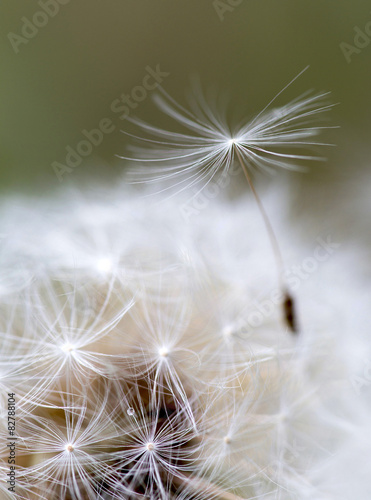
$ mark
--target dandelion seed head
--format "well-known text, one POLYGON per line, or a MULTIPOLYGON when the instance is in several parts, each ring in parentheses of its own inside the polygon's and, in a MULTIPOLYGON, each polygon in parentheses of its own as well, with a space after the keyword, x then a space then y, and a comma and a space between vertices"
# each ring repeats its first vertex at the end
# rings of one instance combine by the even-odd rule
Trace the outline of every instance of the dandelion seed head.
MULTIPOLYGON (((5 397, 9 389, 17 394, 18 453, 21 458, 17 486, 23 498, 109 500, 144 498, 177 500, 228 498, 322 498, 325 491, 339 499, 344 482, 338 481, 349 462, 347 451, 354 457, 351 482, 357 482, 357 499, 370 498, 357 471, 367 453, 365 437, 369 435, 369 415, 345 375, 349 356, 355 364, 365 356, 361 348, 356 357, 345 347, 340 314, 329 314, 330 320, 324 324, 315 301, 328 293, 327 299, 336 297, 332 277, 352 266, 336 266, 338 248, 328 259, 333 269, 323 280, 325 263, 296 292, 304 310, 303 333, 298 343, 286 334, 266 300, 270 287, 270 263, 258 242, 262 233, 260 221, 255 221, 253 200, 241 199, 232 206, 222 200, 212 211, 203 210, 186 230, 177 217, 178 199, 169 202, 164 211, 139 200, 134 223, 122 220, 122 214, 130 212, 133 202, 128 186, 105 193, 115 204, 93 200, 94 213, 105 212, 105 218, 94 218, 91 227, 97 241, 109 241, 118 252, 116 262, 129 262, 124 280, 105 263, 100 269, 108 271, 107 280, 97 279, 96 256, 110 255, 104 246, 85 259, 88 265, 69 272, 64 259, 58 261, 49 233, 39 222, 41 212, 51 218, 47 228, 56 226, 54 210, 36 211, 34 234, 38 234, 31 269, 41 259, 49 264, 41 277, 35 276, 19 296, 10 295, 1 306, 0 363, 6 382, 0 381, 5 397), (172 237, 167 239, 162 259, 155 258, 152 249, 169 231, 172 237), (256 328, 252 320, 263 302, 266 313, 256 328), (93 314, 79 307, 94 301, 93 314), (122 235, 130 235, 128 246, 123 245, 122 235), (191 256, 184 273, 184 255, 191 256), (361 421, 356 438, 352 433, 361 421), (23 481, 30 490, 23 494, 23 481), (247 231, 240 229, 247 219, 247 231)), ((301 262, 311 250, 301 245, 298 233, 287 230, 282 208, 288 195, 278 183, 268 197, 270 211, 277 214, 279 230, 301 262)), ((65 248, 74 248, 76 233, 83 235, 84 226, 91 202, 64 198, 61 212, 69 201, 75 217, 67 217, 60 236, 65 248)), ((21 246, 17 238, 14 253, 27 256, 32 246, 25 230, 21 246)), ((353 298, 341 293, 347 301, 343 314, 354 314, 353 298)), ((81 255, 91 246, 89 236, 80 237, 81 255)), ((228 137, 226 131, 218 145, 226 151, 228 137)), ((369 376, 369 364, 358 367, 369 376)), ((4 421, 0 426, 2 440, 6 435, 4 421)), ((25 229, 23 216, 15 226, 25 229)), ((366 296, 361 286, 357 301, 366 296)), ((360 390, 368 391, 363 378, 360 390)))

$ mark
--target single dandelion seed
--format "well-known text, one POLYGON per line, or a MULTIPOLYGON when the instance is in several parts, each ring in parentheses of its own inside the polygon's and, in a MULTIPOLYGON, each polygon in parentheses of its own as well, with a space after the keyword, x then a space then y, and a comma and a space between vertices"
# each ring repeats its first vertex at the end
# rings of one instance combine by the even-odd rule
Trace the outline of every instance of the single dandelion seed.
POLYGON ((285 323, 292 332, 296 332, 297 327, 293 297, 289 293, 285 276, 283 260, 279 244, 268 215, 253 183, 250 171, 258 170, 271 171, 277 168, 290 169, 300 169, 297 163, 303 160, 322 160, 323 158, 297 153, 287 152, 282 148, 301 148, 305 146, 331 145, 315 141, 313 137, 319 134, 322 129, 335 127, 310 126, 310 122, 319 115, 332 108, 333 104, 327 104, 326 100, 329 93, 315 94, 308 93, 277 109, 269 109, 273 102, 308 68, 305 68, 280 91, 256 117, 232 131, 221 113, 216 110, 215 103, 208 103, 198 84, 195 90, 190 111, 179 104, 160 88, 162 94, 155 97, 156 102, 160 109, 191 132, 183 133, 172 132, 153 126, 135 118, 128 119, 156 139, 139 137, 125 132, 126 134, 151 145, 147 148, 131 146, 134 157, 119 157, 142 163, 142 167, 132 173, 138 177, 134 182, 145 182, 168 179, 174 180, 179 191, 200 183, 205 186, 214 178, 228 175, 236 159, 239 164, 256 201, 268 234, 276 262, 279 286, 282 292, 282 310, 285 323), (149 172, 145 163, 153 167, 149 172))

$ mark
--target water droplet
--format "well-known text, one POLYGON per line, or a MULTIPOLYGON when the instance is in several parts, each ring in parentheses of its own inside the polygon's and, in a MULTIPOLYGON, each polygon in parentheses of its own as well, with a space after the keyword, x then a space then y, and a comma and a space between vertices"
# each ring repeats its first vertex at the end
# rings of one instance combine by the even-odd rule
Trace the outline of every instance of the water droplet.
POLYGON ((133 416, 135 413, 135 412, 134 408, 130 407, 127 409, 127 413, 129 416, 133 416))

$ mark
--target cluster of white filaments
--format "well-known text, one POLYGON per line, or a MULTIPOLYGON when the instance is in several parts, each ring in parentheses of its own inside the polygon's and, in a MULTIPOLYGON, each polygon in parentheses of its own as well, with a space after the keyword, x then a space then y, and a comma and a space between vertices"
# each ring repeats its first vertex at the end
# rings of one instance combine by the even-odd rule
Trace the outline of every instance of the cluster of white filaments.
MULTIPOLYGON (((9 270, 1 289, 0 340, 1 466, 0 497, 9 500, 293 500, 331 500, 331 488, 319 474, 338 452, 351 427, 343 407, 328 394, 341 392, 341 379, 331 331, 302 329, 299 339, 288 332, 277 303, 263 307, 275 285, 270 249, 258 243, 266 237, 260 221, 248 216, 255 210, 250 200, 211 204, 191 225, 185 224, 179 209, 184 200, 179 197, 151 206, 128 186, 93 192, 95 198, 71 201, 63 196, 54 198, 52 211, 49 200, 21 203, 16 212, 1 210, 5 227, 22 227, 24 214, 35 211, 30 228, 22 236, 22 246, 17 232, 9 234, 4 265, 9 270), (16 393, 17 492, 9 491, 3 478, 7 469, 6 395, 16 393)), ((297 160, 303 156, 278 153, 280 146, 298 146, 319 131, 302 123, 323 111, 322 96, 306 97, 281 108, 280 113, 266 111, 231 134, 201 99, 193 108, 196 116, 173 103, 160 101, 167 112, 200 135, 172 134, 141 124, 164 140, 154 158, 168 164, 170 177, 185 172, 191 183, 230 168, 235 153, 259 167, 282 166, 287 159, 297 160)), ((273 197, 272 212, 281 213, 273 197)), ((163 164, 156 173, 164 176, 163 164)))
MULTIPOLYGON (((212 262, 202 250, 205 241, 217 249, 218 230, 205 230, 203 217, 196 223, 191 239, 188 230, 177 234, 173 246, 165 236, 170 220, 175 217, 174 201, 168 201, 169 206, 150 209, 143 204, 139 220, 145 228, 148 214, 156 210, 157 228, 165 237, 161 242, 145 233, 126 253, 116 256, 115 272, 104 275, 88 274, 84 263, 80 269, 68 269, 68 261, 35 275, 34 280, 11 294, 12 299, 2 304, 1 358, 1 383, 6 393, 11 388, 17 395, 17 495, 8 497, 13 500, 113 500, 126 499, 239 500, 249 498, 299 499, 303 492, 320 492, 309 472, 316 453, 315 469, 333 453, 333 435, 340 439, 345 431, 333 419, 330 409, 322 410, 330 386, 337 381, 329 380, 320 386, 311 383, 306 351, 314 341, 309 335, 307 348, 303 331, 300 342, 287 331, 277 308, 255 326, 248 320, 256 305, 256 297, 263 297, 271 278, 271 270, 254 275, 254 266, 245 275, 245 286, 233 269, 238 255, 243 255, 246 268, 263 255, 261 249, 250 246, 248 236, 214 252, 212 262), (146 248, 160 257, 144 267, 132 258, 146 248), (186 245, 190 259, 183 259, 186 245), (231 258, 224 260, 227 248, 231 258), (330 430, 327 442, 322 437, 330 430), (211 261, 216 271, 210 272, 211 261)), ((102 239, 129 233, 131 219, 122 216, 135 198, 122 202, 117 218, 118 226, 111 234, 105 224, 99 229, 102 239)), ((215 215, 221 222, 224 216, 238 227, 239 217, 235 209, 228 215, 224 206, 215 215)), ((253 220, 250 229, 255 236, 261 224, 253 220)), ((64 228, 66 239, 73 237, 67 224, 64 228)), ((249 205, 239 208, 242 218, 249 205)), ((1 431, 2 441, 6 438, 5 426, 1 431)), ((263 258, 269 261, 269 250, 263 258)))
POLYGON ((177 186, 180 191, 197 184, 206 185, 213 179, 217 180, 229 175, 235 161, 242 163, 251 171, 260 170, 271 172, 275 169, 302 169, 300 162, 308 160, 321 160, 322 158, 304 153, 303 148, 328 145, 313 139, 325 128, 335 128, 323 126, 313 126, 312 122, 334 106, 328 103, 329 93, 313 94, 307 93, 278 108, 271 108, 272 104, 288 86, 292 84, 303 72, 301 72, 280 92, 276 95, 264 109, 252 119, 231 129, 225 120, 225 114, 216 108, 215 102, 210 102, 205 96, 199 83, 195 81, 190 109, 185 108, 173 99, 161 88, 161 95, 155 95, 155 101, 158 107, 186 130, 185 133, 172 132, 149 124, 135 118, 128 119, 149 136, 145 138, 124 132, 142 143, 138 146, 130 146, 134 156, 121 158, 141 163, 140 167, 133 170, 134 182, 145 182, 168 179, 177 186), (143 142, 149 146, 143 148, 143 142))

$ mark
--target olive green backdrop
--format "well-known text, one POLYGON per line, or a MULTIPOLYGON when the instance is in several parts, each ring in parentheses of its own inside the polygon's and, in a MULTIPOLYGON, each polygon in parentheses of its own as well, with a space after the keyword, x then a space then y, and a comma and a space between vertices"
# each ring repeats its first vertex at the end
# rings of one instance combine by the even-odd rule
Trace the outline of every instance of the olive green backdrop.
MULTIPOLYGON (((249 0, 224 2, 228 9, 223 11, 223 1, 200 0, 65 0, 55 15, 36 15, 36 22, 43 25, 33 37, 19 42, 25 18, 32 21, 36 13, 42 11, 40 2, 31 0, 4 0, 1 5, 1 78, 0 82, 1 118, 0 179, 1 189, 14 190, 58 186, 59 182, 51 166, 54 161, 64 162, 67 144, 73 147, 83 138, 81 130, 95 128, 103 118, 112 119, 115 131, 105 135, 103 142, 68 176, 68 182, 83 181, 93 175, 109 178, 121 171, 123 163, 118 161, 114 154, 124 153, 126 137, 119 130, 127 126, 110 108, 111 103, 123 93, 129 94, 135 86, 141 85, 148 65, 169 73, 162 85, 176 99, 183 101, 190 75, 197 74, 206 87, 213 85, 230 95, 230 110, 249 115, 257 112, 306 65, 311 68, 283 95, 280 104, 311 88, 332 91, 332 101, 341 103, 332 111, 332 123, 342 127, 330 133, 330 139, 339 146, 326 152, 329 159, 325 167, 313 168, 313 180, 336 170, 339 175, 349 176, 367 167, 371 126, 371 44, 362 36, 356 41, 360 47, 347 60, 340 46, 342 42, 353 45, 357 25, 362 31, 371 20, 371 3, 365 0, 249 0)), ((150 99, 146 98, 137 106, 136 114, 152 121, 161 120, 150 99)), ((43 0, 52 12, 54 1, 43 0)))

